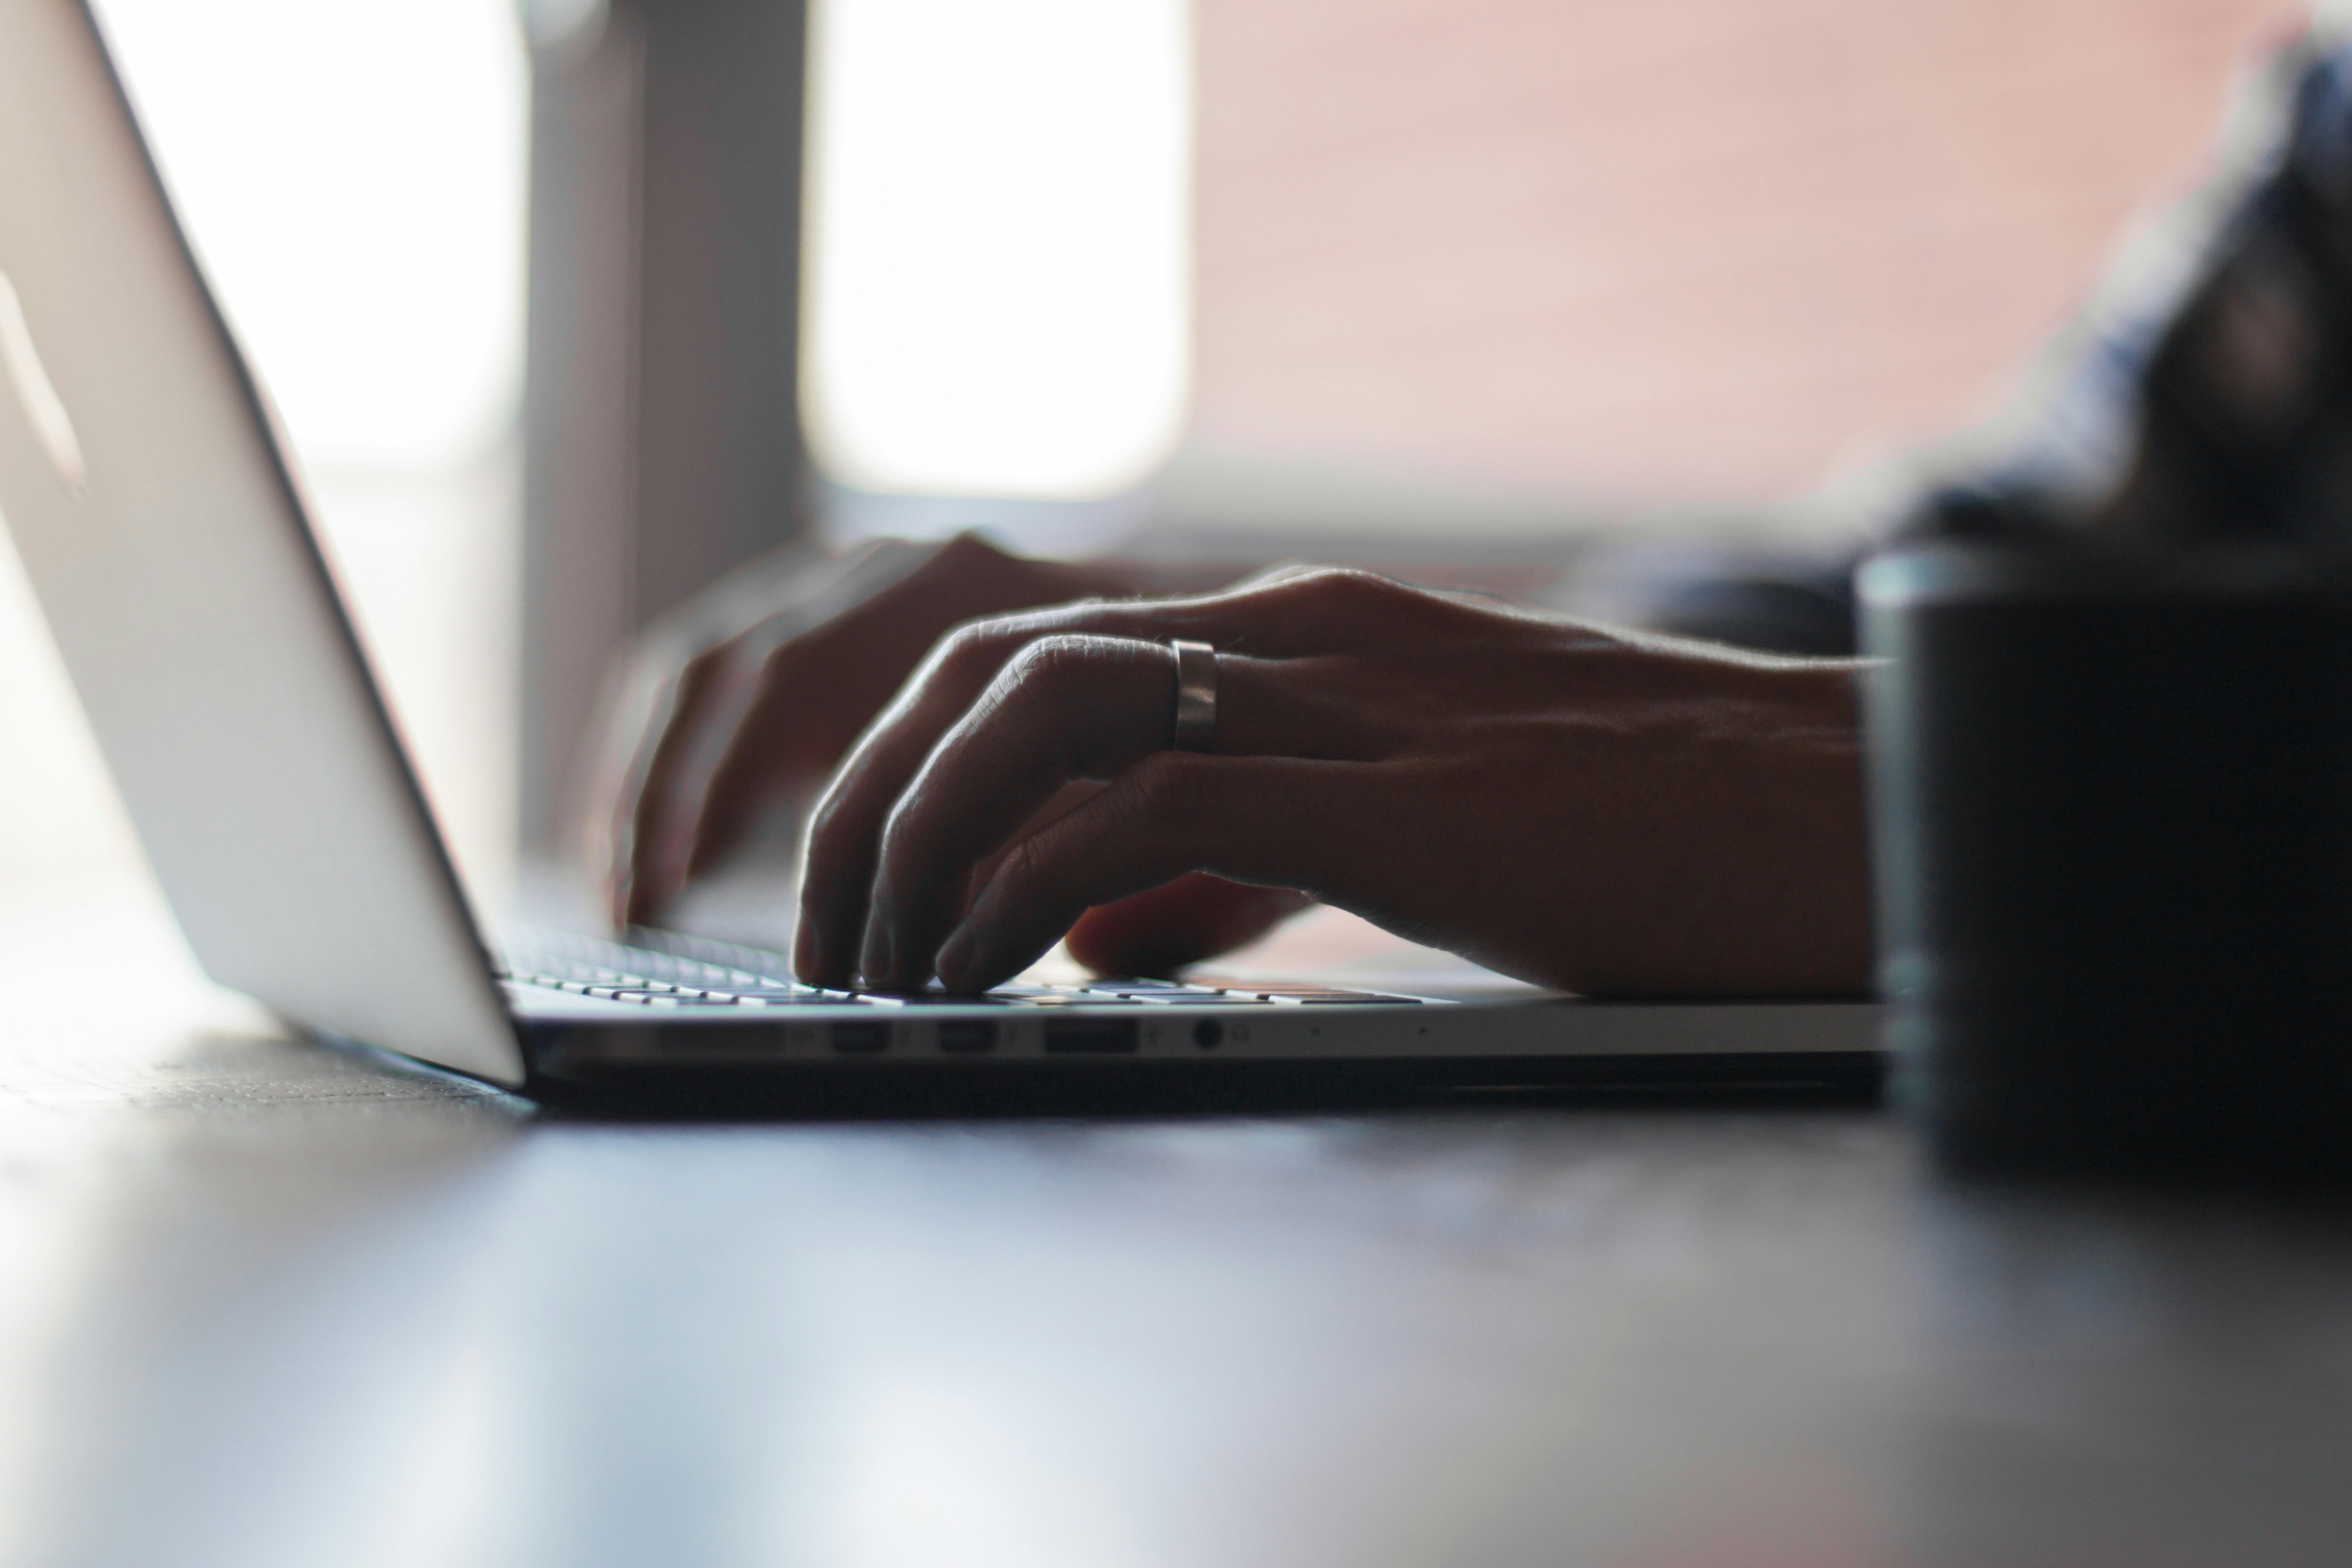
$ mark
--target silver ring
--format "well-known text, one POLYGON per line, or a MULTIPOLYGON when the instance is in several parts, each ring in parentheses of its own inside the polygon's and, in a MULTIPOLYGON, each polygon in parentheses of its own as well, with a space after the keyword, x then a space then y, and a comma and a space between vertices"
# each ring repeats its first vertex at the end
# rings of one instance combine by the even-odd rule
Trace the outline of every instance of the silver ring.
POLYGON ((1176 688, 1174 718, 1171 745, 1173 749, 1201 752, 1213 751, 1216 738, 1217 673, 1215 652, 1211 643, 1172 639, 1169 642, 1176 661, 1176 688))

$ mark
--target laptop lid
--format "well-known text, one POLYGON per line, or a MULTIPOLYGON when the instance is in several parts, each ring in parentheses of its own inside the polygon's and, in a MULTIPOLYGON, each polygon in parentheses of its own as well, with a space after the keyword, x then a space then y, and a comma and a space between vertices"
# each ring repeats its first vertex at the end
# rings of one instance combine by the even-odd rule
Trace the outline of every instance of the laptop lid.
POLYGON ((301 1022, 487 1078, 520 1083, 524 1061, 478 929, 324 562, 277 426, 188 250, 92 19, 82 0, 14 0, 0 7, 0 509, 158 881, 206 973, 301 1022))

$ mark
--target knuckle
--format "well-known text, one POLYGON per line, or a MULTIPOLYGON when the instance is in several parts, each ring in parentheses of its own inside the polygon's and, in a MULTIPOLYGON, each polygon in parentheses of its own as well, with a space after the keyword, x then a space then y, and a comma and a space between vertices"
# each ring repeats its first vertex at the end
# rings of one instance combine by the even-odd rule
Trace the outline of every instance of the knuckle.
POLYGON ((1130 769, 1131 799, 1139 817, 1155 822, 1185 822, 1197 815, 1204 800, 1202 759, 1192 754, 1164 750, 1143 758, 1130 769))
POLYGON ((1385 602, 1394 598, 1402 587, 1394 580, 1373 572, 1353 568, 1327 568, 1311 574, 1303 581, 1307 590, 1321 598, 1346 604, 1385 602))
POLYGON ((790 674, 803 656, 805 645, 797 638, 786 637, 764 648, 757 657, 757 668, 763 682, 772 683, 790 674))
POLYGON ((950 628, 938 639, 916 673, 912 683, 919 687, 942 684, 952 686, 965 686, 982 682, 1003 662, 1011 641, 1001 617, 967 621, 950 628))
POLYGON ((912 820, 914 802, 904 800, 892 809, 877 837, 873 892, 877 902, 887 905, 895 902, 892 896, 900 883, 916 833, 916 825, 912 820))
POLYGON ((954 668, 968 667, 975 659, 991 651, 1000 632, 998 622, 992 618, 966 622, 952 627, 940 640, 938 658, 943 665, 954 668))
POLYGON ((1025 902, 1043 881, 1049 867, 1045 848, 1040 841, 1045 835, 1033 835, 1014 845, 1004 853, 989 881, 1000 893, 1000 904, 1007 897, 1014 904, 1025 902))
POLYGON ((1051 696, 1085 679, 1090 668, 1102 661, 1103 645, 1100 640, 1069 632, 1039 636, 1024 643, 1006 664, 1007 684, 1031 696, 1051 696))
POLYGON ((687 657, 677 665, 677 681, 682 691, 694 692, 707 687, 724 674, 731 662, 734 650, 732 643, 720 643, 700 648, 687 657))
POLYGON ((1076 776, 1090 776, 1112 759, 1122 761, 1140 746, 1134 729, 1138 710, 1133 704, 1117 700, 1122 662, 1134 654, 1137 646, 1104 637, 1073 633, 1039 636, 1024 646, 1010 662, 988 707, 992 714, 1003 714, 1024 731, 1050 736, 1048 743, 1076 776))
POLYGON ((842 836, 849 829, 850 792, 845 776, 833 780, 811 810, 804 834, 803 861, 835 846, 842 836))
POLYGON ((828 791, 811 810, 804 829, 803 851, 803 861, 823 851, 839 829, 842 808, 835 795, 828 791))
POLYGON ((1360 569, 1327 567, 1303 570, 1271 582, 1263 591, 1269 604, 1308 623, 1339 629, 1358 624, 1363 618, 1394 603, 1411 591, 1391 580, 1360 569))
POLYGON ((1032 634, 1030 615, 994 615, 962 622, 950 630, 940 641, 940 662, 959 672, 996 668, 1015 653, 1023 642, 1032 634))

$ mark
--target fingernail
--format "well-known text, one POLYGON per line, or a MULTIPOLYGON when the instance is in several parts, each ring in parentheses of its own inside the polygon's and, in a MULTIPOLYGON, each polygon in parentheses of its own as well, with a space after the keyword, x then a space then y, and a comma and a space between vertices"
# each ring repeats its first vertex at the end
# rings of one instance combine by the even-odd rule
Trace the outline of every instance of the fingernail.
POLYGON ((935 961, 935 970, 940 980, 950 990, 961 989, 969 969, 976 955, 976 943, 972 930, 968 924, 957 928, 942 946, 935 961))
POLYGON ((858 967, 860 977, 867 987, 879 988, 886 986, 891 978, 892 956, 892 942, 886 925, 877 914, 869 917, 861 946, 858 967))

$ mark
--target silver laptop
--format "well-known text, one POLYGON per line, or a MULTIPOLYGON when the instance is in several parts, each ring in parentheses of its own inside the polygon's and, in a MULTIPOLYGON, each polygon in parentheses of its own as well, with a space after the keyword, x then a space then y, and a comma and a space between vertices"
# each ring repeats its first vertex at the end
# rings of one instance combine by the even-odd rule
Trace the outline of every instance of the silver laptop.
POLYGON ((798 986, 775 954, 671 933, 550 936, 494 951, 467 899, 320 555, 283 439, 186 246, 94 24, 81 0, 7 0, 0 5, 0 508, 160 883, 205 969, 303 1026, 509 1085, 838 1087, 1267 1079, 1477 1083, 1586 1079, 1856 1082, 1875 1071, 1875 1009, 1864 1002, 1596 1004, 1502 987, 1439 992, 1144 980, 1006 987, 982 998, 861 995, 798 986))

